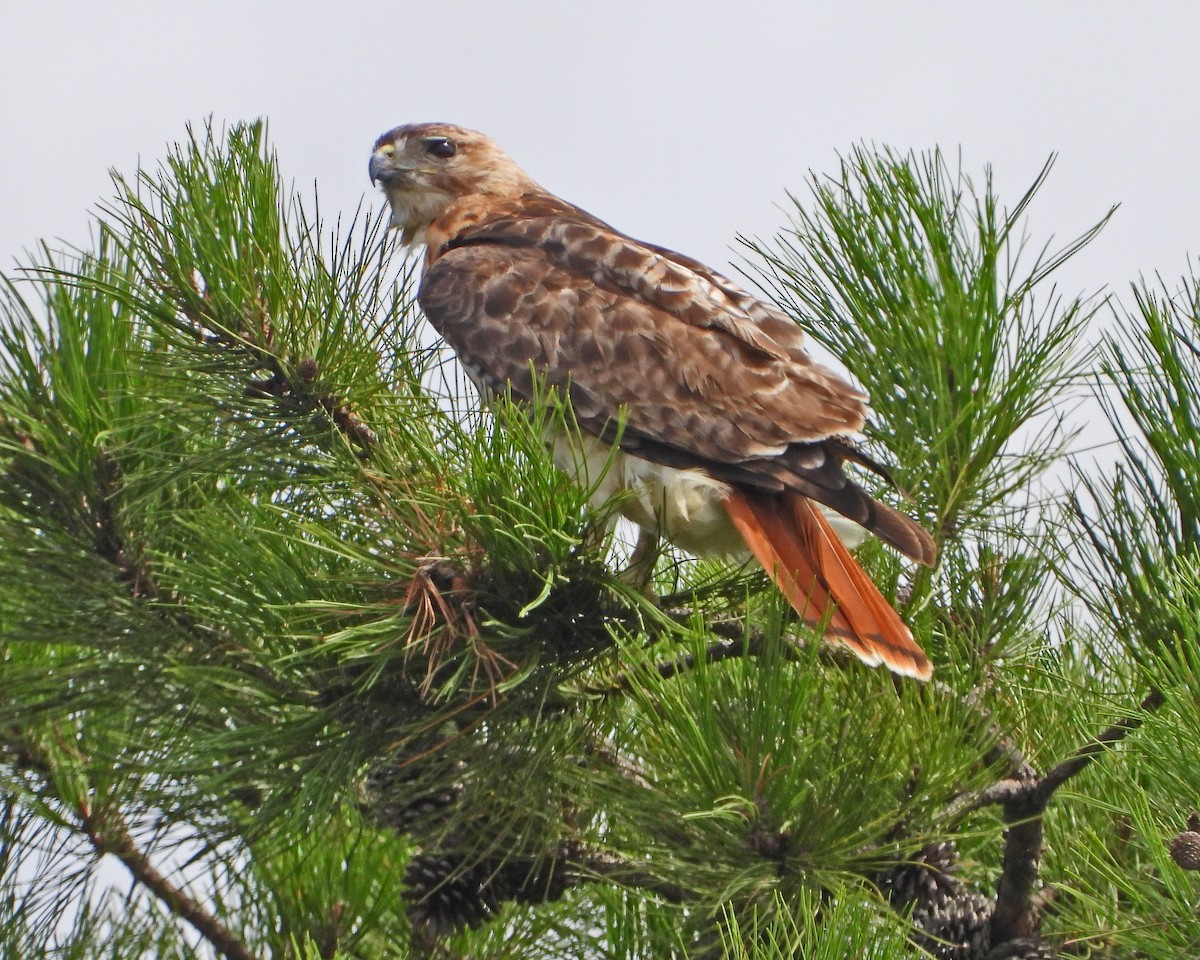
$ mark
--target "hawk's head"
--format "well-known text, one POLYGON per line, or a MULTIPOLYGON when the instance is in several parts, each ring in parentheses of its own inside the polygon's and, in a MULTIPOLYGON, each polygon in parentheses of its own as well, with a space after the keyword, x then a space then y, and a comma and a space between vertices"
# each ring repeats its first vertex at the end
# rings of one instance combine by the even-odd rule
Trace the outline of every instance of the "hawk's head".
POLYGON ((461 197, 478 194, 509 196, 541 189, 490 138, 478 132, 445 123, 425 123, 400 126, 385 133, 376 141, 369 165, 370 178, 381 185, 392 207, 392 226, 400 229, 404 243, 420 242, 427 227, 448 205, 461 197))

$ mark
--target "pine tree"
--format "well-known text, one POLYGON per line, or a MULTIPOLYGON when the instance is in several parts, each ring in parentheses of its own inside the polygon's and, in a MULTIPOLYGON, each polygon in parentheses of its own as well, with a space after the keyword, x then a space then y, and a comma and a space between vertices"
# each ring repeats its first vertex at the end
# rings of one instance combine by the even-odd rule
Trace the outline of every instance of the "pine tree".
POLYGON ((570 410, 549 395, 531 409, 504 401, 482 410, 415 312, 412 269, 368 214, 331 227, 283 189, 262 125, 189 135, 158 169, 120 178, 88 250, 44 251, 4 288, 0 341, 0 955, 15 957, 560 957, 909 958, 1189 957, 1200 953, 1196 903, 1200 633, 1200 282, 1176 292, 1140 285, 1106 337, 1090 300, 1060 298, 1047 281, 1104 223, 1061 249, 1024 250, 1023 217, 1050 165, 1010 212, 935 153, 914 156, 858 147, 832 177, 813 177, 786 232, 746 247, 750 274, 871 392, 875 414, 867 438, 940 543, 940 567, 915 572, 874 544, 859 555, 937 663, 934 683, 899 682, 821 645, 752 566, 660 557, 649 597, 622 578, 623 528, 554 468, 541 440, 546 423, 573 430, 570 410), (1073 410, 1092 391, 1120 434, 1118 463, 1102 471, 1070 452, 1073 410))

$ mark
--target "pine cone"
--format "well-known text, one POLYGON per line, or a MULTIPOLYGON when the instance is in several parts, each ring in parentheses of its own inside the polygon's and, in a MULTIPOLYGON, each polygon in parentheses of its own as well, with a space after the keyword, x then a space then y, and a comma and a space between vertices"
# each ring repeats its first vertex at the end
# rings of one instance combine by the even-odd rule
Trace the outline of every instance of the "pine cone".
POLYGON ((465 773, 464 765, 439 762, 410 765, 393 760, 373 767, 362 782, 360 790, 360 809, 375 822, 402 834, 411 832, 419 825, 427 825, 459 800, 464 788, 461 778, 465 773))
POLYGON ((939 960, 984 960, 990 943, 990 921, 994 906, 992 899, 980 894, 965 892, 957 895, 938 908, 927 911, 919 909, 914 911, 913 920, 925 934, 915 938, 918 944, 939 960))
POLYGON ((438 936, 446 935, 465 926, 475 926, 489 919, 497 909, 498 904, 489 891, 487 871, 477 867, 465 867, 448 857, 431 854, 417 854, 409 861, 405 874, 405 883, 413 895, 409 915, 414 924, 426 928, 428 932, 438 936))
POLYGON ((1187 830, 1175 835, 1170 844, 1171 856, 1182 869, 1189 870, 1200 870, 1200 833, 1193 830, 1187 830))
POLYGON ((959 883, 953 876, 957 859, 957 849, 952 841, 928 844, 915 854, 911 861, 897 865, 880 876, 878 882, 881 889, 898 910, 913 905, 917 912, 931 913, 944 907, 958 891, 959 883))
POLYGON ((488 892, 494 899, 501 902, 510 900, 518 903, 535 904, 547 903, 561 899, 570 884, 570 878, 563 862, 553 859, 548 859, 535 862, 528 860, 516 860, 503 863, 493 869, 488 878, 488 892))
POLYGON ((535 861, 528 859, 466 861, 460 856, 420 853, 410 859, 405 876, 405 883, 412 895, 409 915, 414 924, 422 926, 431 934, 442 936, 465 926, 476 926, 490 919, 504 902, 538 904, 560 899, 570 884, 570 878, 562 860, 551 858, 535 861))
POLYGON ((1010 940, 994 948, 986 954, 985 960, 1056 960, 1060 957, 1060 953, 1055 946, 1039 937, 1028 937, 1010 940))

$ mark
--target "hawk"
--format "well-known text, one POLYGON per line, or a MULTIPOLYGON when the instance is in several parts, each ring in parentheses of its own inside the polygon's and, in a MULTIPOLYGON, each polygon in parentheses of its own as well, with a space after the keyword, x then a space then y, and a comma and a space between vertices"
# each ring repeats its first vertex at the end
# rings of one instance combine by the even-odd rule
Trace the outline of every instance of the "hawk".
POLYGON ((552 437, 555 461, 581 478, 602 476, 597 496, 629 491, 619 504, 627 518, 695 555, 751 553, 806 621, 848 646, 862 661, 921 679, 931 676, 931 661, 835 532, 824 512, 847 518, 915 561, 932 566, 937 555, 933 540, 919 524, 868 494, 843 470, 847 461, 883 473, 848 437, 864 427, 867 395, 806 353, 802 331, 791 318, 695 259, 631 237, 540 187, 487 136, 448 123, 397 126, 377 139, 369 164, 370 179, 381 184, 403 243, 426 247, 418 303, 479 386, 531 400, 540 381, 569 398, 583 438, 552 437))

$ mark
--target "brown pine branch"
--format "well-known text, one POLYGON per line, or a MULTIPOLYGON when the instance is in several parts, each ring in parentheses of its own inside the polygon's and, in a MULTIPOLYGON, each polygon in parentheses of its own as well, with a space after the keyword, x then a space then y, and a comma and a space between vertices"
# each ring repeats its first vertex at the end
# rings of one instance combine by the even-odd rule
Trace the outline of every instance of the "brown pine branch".
MULTIPOLYGON (((66 805, 73 808, 79 830, 99 855, 111 854, 124 864, 133 878, 166 906, 171 913, 189 924, 227 960, 255 960, 254 954, 214 915, 157 869, 135 842, 123 817, 114 809, 93 810, 84 802, 66 805)), ((18 728, 9 728, 0 747, 0 753, 9 755, 18 768, 38 776, 42 790, 63 801, 52 788, 53 765, 45 749, 32 741, 18 728)))
POLYGON ((1141 715, 1124 718, 1109 727, 1043 776, 1027 775, 1002 780, 984 793, 977 805, 1000 804, 1007 825, 1001 878, 998 882, 996 903, 991 922, 991 942, 996 945, 1024 937, 1036 936, 1040 925, 1039 907, 1035 891, 1044 839, 1044 813, 1055 792, 1071 778, 1083 770, 1105 751, 1112 748, 1141 726, 1146 716, 1163 705, 1164 697, 1158 690, 1152 690, 1140 704, 1141 715))
MULTIPOLYGON (((93 461, 94 489, 92 499, 85 503, 92 532, 92 550, 115 569, 117 580, 126 586, 130 600, 150 603, 157 616, 169 627, 195 638, 199 649, 228 660, 229 653, 220 630, 202 622, 192 615, 181 597, 161 588, 140 546, 131 540, 120 517, 119 504, 122 477, 119 463, 102 447, 93 461)), ((238 667, 251 674, 271 690, 284 695, 292 695, 292 691, 270 670, 251 660, 243 659, 238 667)))
POLYGON ((220 955, 230 960, 255 960, 255 956, 241 940, 213 914, 208 912, 193 897, 175 885, 151 863, 147 855, 136 845, 123 818, 115 811, 92 811, 84 807, 79 812, 81 830, 98 854, 111 854, 123 863, 133 878, 163 903, 172 913, 192 926, 220 955))
POLYGON ((1151 690, 1138 707, 1143 715, 1123 718, 1106 729, 1094 740, 1078 749, 1071 757, 1060 763, 1042 778, 1038 788, 1044 805, 1056 790, 1069 779, 1080 772, 1105 751, 1119 743, 1144 723, 1145 715, 1156 711, 1166 702, 1163 694, 1157 690, 1151 690))
POLYGON ((155 601, 163 599, 160 589, 144 559, 136 555, 127 539, 118 515, 118 497, 121 480, 121 471, 118 462, 101 447, 93 462, 92 469, 95 483, 94 502, 86 504, 93 529, 93 548, 96 554, 116 568, 118 580, 128 585, 130 599, 155 601))
POLYGON ((671 904, 682 904, 694 899, 694 894, 680 886, 661 879, 640 865, 629 862, 616 855, 595 849, 587 850, 579 849, 572 852, 567 861, 574 874, 572 886, 578 886, 588 882, 606 881, 628 888, 649 892, 671 904))

